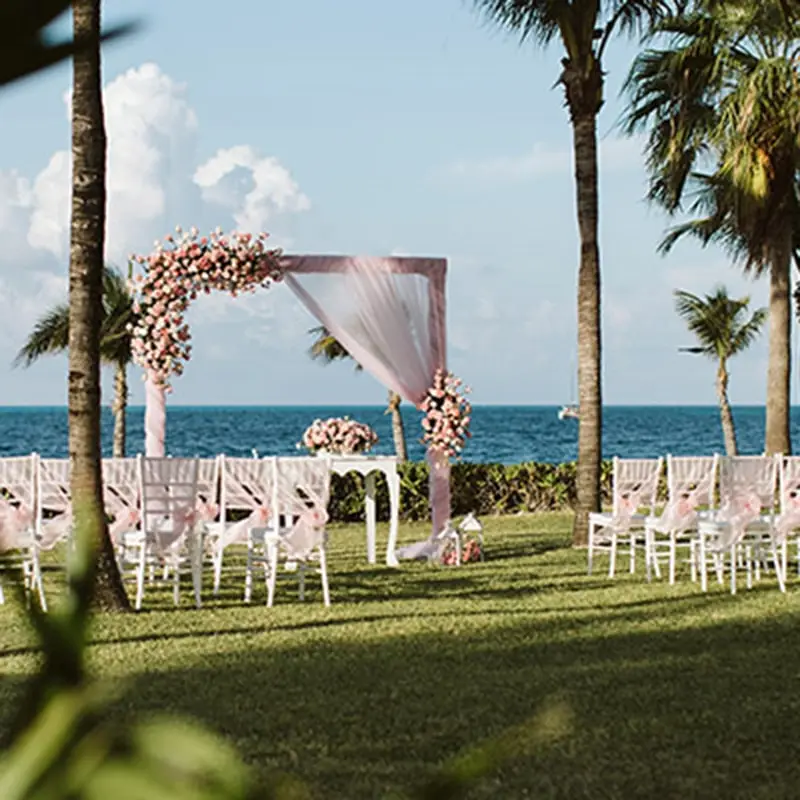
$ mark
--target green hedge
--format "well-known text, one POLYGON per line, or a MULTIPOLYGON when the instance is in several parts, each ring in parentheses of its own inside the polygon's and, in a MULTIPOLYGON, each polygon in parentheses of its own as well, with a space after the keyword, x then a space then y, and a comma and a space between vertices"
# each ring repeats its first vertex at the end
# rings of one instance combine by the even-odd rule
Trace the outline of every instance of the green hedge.
MULTIPOLYGON (((530 462, 515 465, 460 463, 453 464, 451 474, 452 516, 461 516, 472 511, 479 515, 508 514, 569 509, 575 504, 576 463, 572 462, 560 464, 530 462)), ((429 520, 428 493, 428 468, 425 462, 410 462, 399 466, 401 485, 400 517, 405 520, 429 520)), ((354 522, 364 520, 364 482, 361 476, 351 473, 344 476, 333 475, 329 510, 333 521, 354 522)), ((384 475, 377 476, 377 518, 385 522, 389 515, 388 494, 384 475)), ((602 469, 602 488, 604 505, 611 502, 611 462, 604 462, 602 469)))

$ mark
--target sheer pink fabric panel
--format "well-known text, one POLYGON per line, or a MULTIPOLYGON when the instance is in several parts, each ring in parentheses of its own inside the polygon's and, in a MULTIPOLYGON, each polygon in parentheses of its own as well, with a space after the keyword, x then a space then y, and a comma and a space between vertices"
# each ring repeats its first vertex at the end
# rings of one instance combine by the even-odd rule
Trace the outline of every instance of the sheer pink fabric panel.
POLYGON ((157 383, 152 375, 148 375, 145 385, 145 455, 149 457, 165 457, 166 403, 166 392, 163 386, 157 383))
MULTIPOLYGON (((416 406, 420 403, 432 382, 435 371, 446 366, 445 287, 446 262, 442 259, 350 257, 336 256, 294 256, 284 259, 285 282, 307 308, 364 368, 385 386, 416 406)), ((429 453, 431 507, 434 531, 439 531, 450 517, 449 460, 429 453)))

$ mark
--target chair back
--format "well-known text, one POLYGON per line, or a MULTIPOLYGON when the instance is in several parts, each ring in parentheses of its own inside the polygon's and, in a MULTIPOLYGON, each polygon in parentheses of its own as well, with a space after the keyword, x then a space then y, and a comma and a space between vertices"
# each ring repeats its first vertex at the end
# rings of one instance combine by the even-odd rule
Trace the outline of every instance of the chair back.
POLYGON ((720 458, 720 495, 721 505, 730 505, 738 503, 745 496, 757 497, 762 511, 774 515, 779 461, 775 456, 724 456, 720 458))
POLYGON ((659 480, 662 472, 663 459, 626 459, 615 457, 613 461, 613 514, 618 517, 642 507, 648 507, 651 514, 655 512, 659 480))
POLYGON ((271 513, 277 508, 276 487, 276 458, 232 458, 222 455, 219 461, 221 488, 221 519, 224 521, 228 511, 252 511, 263 508, 271 513))
POLYGON ((800 456, 779 457, 779 501, 781 514, 800 510, 800 456))
POLYGON ((69 537, 72 525, 72 513, 70 483, 70 459, 47 459, 39 458, 37 472, 37 492, 36 533, 39 547, 48 550, 69 537))
POLYGON ((102 463, 104 503, 106 512, 110 516, 116 517, 125 512, 132 512, 138 510, 140 497, 140 485, 138 473, 138 460, 134 457, 129 458, 113 458, 103 459, 102 463))
POLYGON ((0 458, 0 553, 30 546, 35 511, 37 455, 21 457, 8 457, 0 458))
POLYGON ((282 538, 282 543, 290 558, 306 559, 314 549, 322 545, 325 537, 325 526, 328 520, 327 508, 330 496, 331 468, 331 459, 301 457, 297 458, 278 458, 277 463, 277 497, 280 513, 292 520, 291 528, 282 538))
POLYGON ((687 500, 695 507, 703 505, 710 509, 715 508, 715 494, 719 457, 716 453, 714 456, 691 457, 676 457, 671 455, 667 455, 667 482, 669 499, 671 503, 687 500))
POLYGON ((198 458, 167 458, 138 456, 142 512, 141 516, 145 531, 157 538, 160 549, 166 549, 181 540, 193 527, 196 514, 198 475, 198 458))

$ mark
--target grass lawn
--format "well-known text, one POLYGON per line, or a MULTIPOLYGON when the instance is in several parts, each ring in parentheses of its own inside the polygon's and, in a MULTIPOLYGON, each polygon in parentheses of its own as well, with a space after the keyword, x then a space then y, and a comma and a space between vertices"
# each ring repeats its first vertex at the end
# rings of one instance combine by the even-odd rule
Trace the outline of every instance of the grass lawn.
MULTIPOLYGON (((800 581, 790 577, 788 596, 778 593, 773 576, 733 597, 715 584, 706 596, 685 577, 674 587, 623 574, 611 582, 603 575, 585 576, 585 554, 568 548, 569 518, 561 513, 488 520, 486 563, 439 569, 415 563, 396 570, 366 565, 362 527, 332 527, 330 569, 333 607, 325 610, 314 578, 306 604, 298 603, 294 581, 279 582, 276 608, 265 609, 261 583, 249 608, 241 603, 242 576, 228 574, 222 596, 199 611, 190 608, 188 586, 181 610, 173 610, 168 588, 146 593, 147 613, 96 620, 91 658, 98 674, 128 681, 120 712, 170 711, 195 716, 227 737, 257 771, 281 770, 304 778, 314 798, 376 798, 414 786, 431 769, 471 745, 511 730, 519 755, 474 788, 471 798, 797 798, 800 790, 800 581)), ((35 667, 35 655, 20 610, 0 607, 0 729, 8 722, 22 681, 35 667)), ((426 534, 425 527, 407 525, 400 536, 411 541, 426 534)))

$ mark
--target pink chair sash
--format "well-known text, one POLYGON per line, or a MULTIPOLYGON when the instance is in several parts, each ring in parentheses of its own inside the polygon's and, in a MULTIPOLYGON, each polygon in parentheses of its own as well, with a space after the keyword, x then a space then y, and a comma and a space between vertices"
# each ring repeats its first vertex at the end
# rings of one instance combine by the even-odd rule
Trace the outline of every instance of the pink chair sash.
POLYGON ((71 505, 68 505, 64 511, 49 519, 42 522, 39 535, 39 547, 44 550, 49 550, 68 537, 73 523, 71 505))
POLYGON ((109 533, 112 543, 117 546, 121 544, 125 533, 136 530, 140 522, 141 518, 139 510, 135 508, 126 508, 120 510, 116 515, 114 521, 109 527, 109 533))
POLYGON ((719 521, 728 523, 729 529, 727 535, 723 537, 719 544, 723 547, 730 547, 741 541, 749 524, 755 521, 760 517, 762 505, 760 497, 754 491, 745 491, 734 495, 724 501, 717 517, 719 521))
POLYGON ((18 549, 26 544, 24 533, 30 529, 33 519, 32 510, 23 505, 15 506, 3 498, 0 498, 0 553, 18 549))
POLYGON ((170 551, 174 552, 182 543, 187 533, 191 532, 198 519, 197 509, 177 508, 169 517, 165 517, 153 530, 147 530, 148 535, 152 537, 155 548, 163 555, 170 551))
POLYGON ((249 532, 254 528, 262 528, 267 526, 272 515, 270 509, 265 504, 256 508, 245 518, 233 524, 222 534, 220 545, 223 549, 229 545, 246 542, 249 532))
POLYGON ((326 510, 316 507, 312 507, 301 513, 292 528, 281 540, 288 557, 303 560, 307 558, 315 548, 321 545, 324 535, 324 530, 329 518, 326 510))
POLYGON ((796 489, 791 492, 786 500, 786 506, 782 509, 781 513, 776 521, 776 539, 778 543, 782 543, 787 537, 793 529, 800 527, 800 490, 796 489))

